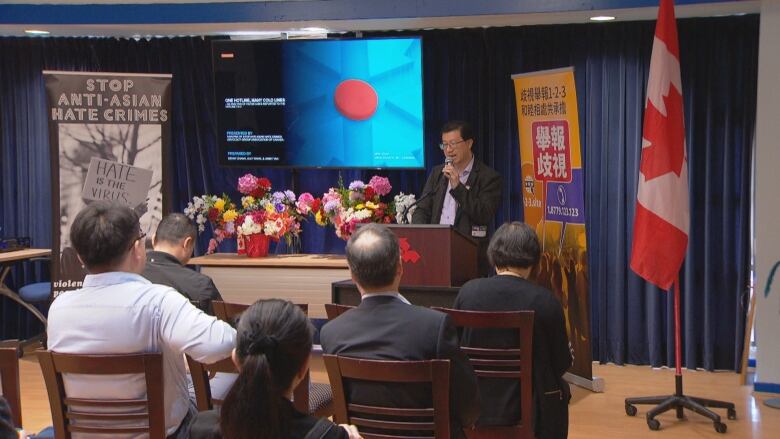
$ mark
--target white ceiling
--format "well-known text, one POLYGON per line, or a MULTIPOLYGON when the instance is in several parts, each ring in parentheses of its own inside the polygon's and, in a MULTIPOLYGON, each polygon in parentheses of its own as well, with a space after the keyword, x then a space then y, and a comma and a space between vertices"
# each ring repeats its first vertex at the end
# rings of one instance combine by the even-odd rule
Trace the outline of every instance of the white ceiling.
MULTIPOLYGON (((613 10, 564 12, 557 13, 494 15, 384 19, 298 21, 286 21, 243 23, 152 24, 82 25, 38 25, 34 23, 9 25, 0 23, 0 35, 25 35, 24 30, 34 28, 47 30, 54 36, 106 36, 131 37, 197 35, 228 35, 258 38, 272 38, 280 36, 277 32, 290 32, 293 36, 303 28, 314 27, 324 28, 331 32, 352 31, 477 27, 512 26, 589 22, 589 17, 596 15, 613 15, 620 21, 652 20, 656 18, 657 8, 628 8, 613 10)), ((677 18, 734 15, 760 12, 760 0, 675 6, 677 18)), ((0 1, 0 3, 33 3, 66 4, 86 3, 82 1, 59 1, 13 0, 12 2, 0 1)), ((88 3, 155 3, 149 1, 115 0, 93 0, 88 3)), ((166 3, 188 3, 205 2, 205 0, 166 0, 166 3)), ((224 2, 237 0, 216 0, 224 2)))

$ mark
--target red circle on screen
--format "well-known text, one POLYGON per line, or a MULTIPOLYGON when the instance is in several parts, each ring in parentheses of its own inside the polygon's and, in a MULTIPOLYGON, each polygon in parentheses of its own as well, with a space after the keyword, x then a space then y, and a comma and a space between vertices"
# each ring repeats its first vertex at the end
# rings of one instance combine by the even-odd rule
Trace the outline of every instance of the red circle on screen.
POLYGON ((378 95, 372 86, 365 81, 354 79, 350 79, 342 82, 336 87, 334 98, 334 102, 337 109, 342 115, 352 120, 365 120, 371 117, 376 111, 378 102, 378 95))

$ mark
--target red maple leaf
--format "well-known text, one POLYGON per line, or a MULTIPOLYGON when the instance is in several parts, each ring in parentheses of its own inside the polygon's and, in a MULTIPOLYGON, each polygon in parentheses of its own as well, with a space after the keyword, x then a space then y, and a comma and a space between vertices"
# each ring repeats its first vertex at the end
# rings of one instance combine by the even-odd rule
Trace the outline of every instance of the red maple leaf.
POLYGON ((402 261, 407 262, 416 263, 420 258, 419 253, 414 250, 412 250, 407 238, 399 238, 399 245, 401 252, 402 261))
POLYGON ((650 142, 650 146, 643 149, 641 158, 640 171, 648 181, 671 172, 679 176, 682 170, 684 155, 685 139, 682 96, 675 87, 671 86, 669 90, 669 96, 663 97, 667 112, 666 116, 659 112, 649 100, 646 110, 643 129, 643 138, 650 142))

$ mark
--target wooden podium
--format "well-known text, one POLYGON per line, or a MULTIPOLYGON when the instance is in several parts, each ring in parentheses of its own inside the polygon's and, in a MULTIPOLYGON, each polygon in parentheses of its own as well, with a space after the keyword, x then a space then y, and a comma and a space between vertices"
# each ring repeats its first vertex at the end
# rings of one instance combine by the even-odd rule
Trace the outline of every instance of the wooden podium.
POLYGON ((427 224, 413 224, 409 225, 387 225, 396 234, 400 242, 404 272, 401 282, 401 286, 420 286, 453 287, 460 286, 469 280, 476 278, 478 273, 477 260, 477 245, 475 241, 465 236, 451 226, 447 225, 427 224))

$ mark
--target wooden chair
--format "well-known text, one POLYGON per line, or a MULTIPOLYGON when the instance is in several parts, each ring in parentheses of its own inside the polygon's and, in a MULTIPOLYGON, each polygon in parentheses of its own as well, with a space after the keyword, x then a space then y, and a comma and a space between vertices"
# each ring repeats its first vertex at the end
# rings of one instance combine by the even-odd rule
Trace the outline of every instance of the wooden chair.
POLYGON ((328 320, 332 320, 338 317, 345 312, 356 307, 348 305, 335 304, 329 303, 331 304, 325 304, 326 313, 328 320))
POLYGON ((8 402, 11 412, 11 420, 17 428, 22 428, 21 403, 21 398, 19 372, 19 364, 20 350, 17 340, 0 341, 0 382, 2 389, 2 395, 8 402))
MULTIPOLYGON (((217 372, 237 374, 237 369, 230 358, 225 359, 213 364, 207 365, 198 362, 187 356, 187 360, 192 378, 196 396, 196 404, 199 411, 210 410, 216 405, 222 405, 222 399, 213 397, 210 382, 217 372)), ((309 372, 294 390, 294 404, 297 410, 303 413, 311 413, 317 416, 332 416, 332 394, 330 388, 327 384, 311 383, 309 372)), ((251 305, 231 303, 220 301, 213 301, 212 304, 215 316, 221 320, 234 324, 236 319, 251 305)), ((304 313, 308 315, 308 304, 298 304, 304 313)))
POLYGON ((450 381, 450 360, 400 361, 369 360, 324 354, 323 358, 333 390, 335 407, 334 422, 352 424, 361 429, 361 436, 366 439, 395 439, 450 438, 450 407, 449 403, 450 381), (405 408, 393 406, 353 404, 346 397, 344 379, 386 383, 430 383, 432 388, 432 407, 416 408, 405 408), (393 433, 379 434, 364 432, 365 428, 379 429, 393 433), (430 435, 420 436, 419 432, 430 432, 430 435), (408 436, 413 431, 414 436, 408 436))
POLYGON ((455 327, 459 328, 482 329, 513 329, 519 332, 520 347, 505 349, 471 347, 461 346, 461 350, 468 356, 477 377, 516 379, 520 381, 520 421, 517 425, 502 427, 476 427, 463 429, 470 439, 534 439, 532 418, 533 412, 532 377, 533 353, 533 331, 534 311, 492 312, 468 311, 433 307, 435 309, 449 314, 455 327))
POLYGON ((72 433, 93 433, 111 435, 123 433, 148 434, 150 439, 166 439, 163 374, 162 365, 162 354, 156 353, 118 355, 87 355, 65 354, 48 351, 38 351, 38 356, 49 398, 55 435, 59 439, 70 439, 72 433), (145 375, 147 397, 140 399, 114 400, 69 397, 65 391, 62 373, 97 375, 138 374, 145 375), (130 427, 115 427, 105 424, 109 421, 137 421, 146 421, 146 426, 130 427), (90 421, 101 422, 100 426, 84 426, 81 421, 90 421), (144 406, 146 410, 140 413, 137 409, 144 406), (114 409, 109 413, 104 412, 106 408, 114 409))

